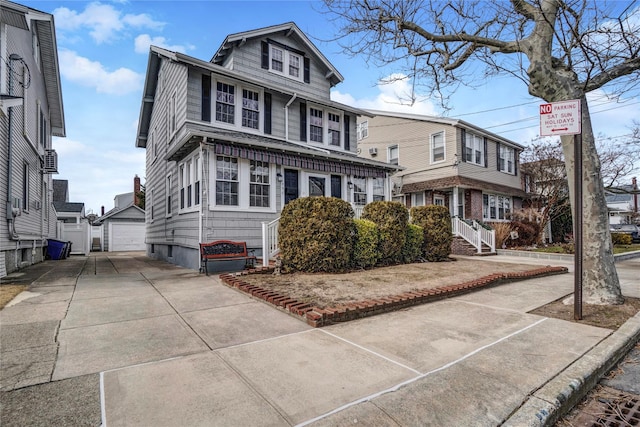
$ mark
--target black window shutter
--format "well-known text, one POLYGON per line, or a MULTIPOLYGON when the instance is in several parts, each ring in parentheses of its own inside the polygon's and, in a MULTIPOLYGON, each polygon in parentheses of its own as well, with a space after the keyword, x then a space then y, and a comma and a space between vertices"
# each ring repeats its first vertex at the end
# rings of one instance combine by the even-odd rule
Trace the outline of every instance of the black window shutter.
POLYGON ((272 134, 272 97, 270 93, 264 93, 264 133, 267 134, 272 134))
POLYGON ((201 120, 211 122, 211 75, 202 75, 202 79, 201 116, 201 120))
POLYGON ((302 141, 306 142, 307 140, 307 108, 306 103, 301 102, 300 105, 300 141, 302 141))
POLYGON ((310 83, 310 58, 306 57, 304 57, 304 82, 306 83, 310 83))
POLYGON ((488 140, 485 136, 484 138, 484 167, 487 168, 488 166, 488 140))
POLYGON ((519 153, 515 148, 514 150, 514 175, 516 175, 517 177, 518 172, 519 154, 519 153))
POLYGON ((466 131, 465 129, 461 129, 461 160, 462 162, 466 162, 466 131))
POLYGON ((344 117, 344 149, 348 151, 350 150, 350 116, 346 115, 344 117))
POLYGON ((496 145, 496 156, 497 170, 500 170, 500 145, 498 142, 496 145))
POLYGON ((267 42, 263 41, 262 40, 261 66, 264 69, 269 69, 269 45, 267 42))

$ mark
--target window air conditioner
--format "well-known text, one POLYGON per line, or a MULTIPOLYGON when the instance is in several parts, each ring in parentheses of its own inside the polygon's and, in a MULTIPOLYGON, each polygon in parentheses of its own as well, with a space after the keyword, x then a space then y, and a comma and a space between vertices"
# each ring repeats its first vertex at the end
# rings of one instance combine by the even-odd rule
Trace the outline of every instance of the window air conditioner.
POLYGON ((369 148, 369 154, 372 156, 376 156, 377 154, 377 148, 373 147, 371 148, 369 148))
POLYGON ((44 159, 44 173, 52 173, 57 174, 58 172, 57 168, 58 164, 57 153, 52 149, 46 149, 44 159))

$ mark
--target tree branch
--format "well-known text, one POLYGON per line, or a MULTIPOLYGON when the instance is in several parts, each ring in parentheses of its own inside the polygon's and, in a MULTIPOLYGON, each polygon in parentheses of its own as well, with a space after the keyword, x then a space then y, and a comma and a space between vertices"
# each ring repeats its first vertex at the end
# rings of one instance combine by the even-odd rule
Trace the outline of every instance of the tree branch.
POLYGON ((600 88, 606 84, 620 77, 628 75, 634 72, 640 71, 640 57, 634 57, 636 58, 631 58, 602 72, 585 82, 584 87, 584 91, 587 92, 600 88))

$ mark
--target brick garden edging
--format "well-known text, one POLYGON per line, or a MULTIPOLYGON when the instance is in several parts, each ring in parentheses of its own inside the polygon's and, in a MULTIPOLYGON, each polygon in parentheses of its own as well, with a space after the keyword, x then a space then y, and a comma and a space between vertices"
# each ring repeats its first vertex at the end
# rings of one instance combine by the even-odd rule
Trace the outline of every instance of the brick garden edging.
POLYGON ((463 294, 475 289, 483 288, 513 281, 558 274, 568 273, 568 269, 564 267, 557 267, 548 266, 522 272, 498 273, 459 284, 403 293, 402 294, 349 303, 344 305, 322 309, 311 304, 302 302, 283 294, 245 282, 242 277, 251 274, 265 274, 274 272, 274 267, 261 267, 236 273, 226 273, 219 276, 223 283, 283 309, 306 320, 307 324, 313 327, 321 327, 335 323, 348 321, 379 314, 463 294))

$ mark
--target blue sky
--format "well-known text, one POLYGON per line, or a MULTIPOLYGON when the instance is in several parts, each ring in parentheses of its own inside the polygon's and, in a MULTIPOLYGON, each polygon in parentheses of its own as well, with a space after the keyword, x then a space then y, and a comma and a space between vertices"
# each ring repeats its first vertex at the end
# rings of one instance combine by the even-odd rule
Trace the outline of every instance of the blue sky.
MULTIPOLYGON (((322 14, 320 2, 292 1, 72 1, 22 1, 23 5, 54 14, 59 55, 67 138, 54 138, 53 144, 59 155, 59 174, 55 178, 69 180, 70 201, 84 202, 87 212, 100 213, 101 206, 111 210, 115 195, 132 191, 134 175, 145 177, 144 150, 134 147, 143 85, 150 43, 208 61, 228 34, 294 21, 344 76, 345 81, 334 88, 332 99, 356 107, 434 115, 443 114, 438 103, 421 97, 413 106, 402 105, 398 99, 409 92, 409 82, 398 82, 392 85, 379 85, 377 81, 398 71, 392 68, 382 69, 367 64, 364 58, 352 58, 341 52, 340 46, 333 41, 335 29, 328 16, 322 14)), ((530 96, 521 80, 497 77, 476 88, 460 88, 453 96, 448 116, 460 118, 524 145, 539 133, 539 100, 530 96)), ((640 119, 640 97, 624 98, 624 103, 610 102, 602 91, 589 96, 594 131, 611 137, 628 134, 633 119, 640 119)))

